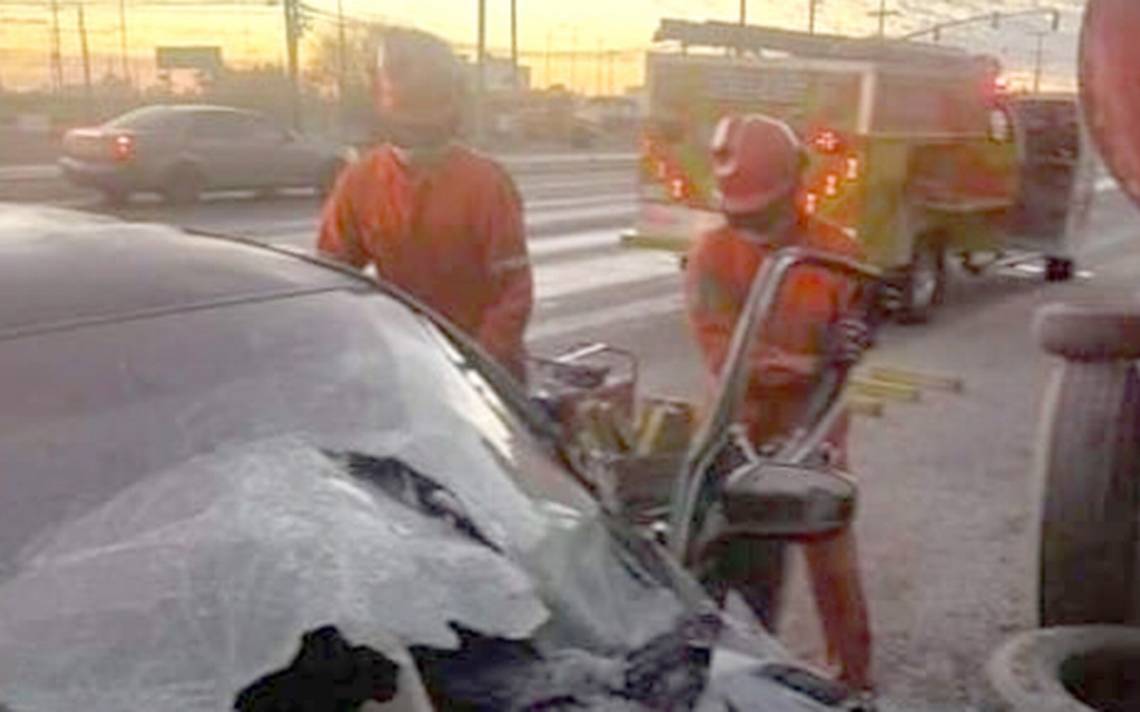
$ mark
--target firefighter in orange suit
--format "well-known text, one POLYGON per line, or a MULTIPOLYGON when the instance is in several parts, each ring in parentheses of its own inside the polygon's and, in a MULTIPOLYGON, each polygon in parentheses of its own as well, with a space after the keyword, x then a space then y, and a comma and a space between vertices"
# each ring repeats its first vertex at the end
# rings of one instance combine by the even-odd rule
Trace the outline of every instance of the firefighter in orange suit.
POLYGON ((399 286, 454 323, 521 379, 524 374, 524 332, 533 307, 533 280, 525 238, 521 199, 510 177, 495 161, 455 142, 459 126, 464 93, 463 68, 442 39, 410 29, 389 29, 380 38, 373 81, 375 102, 386 141, 343 172, 324 208, 318 241, 319 251, 358 268, 373 264, 381 278, 399 286))
MULTIPOLYGON (((859 244, 841 231, 802 214, 796 203, 806 154, 793 131, 784 123, 767 117, 756 115, 724 118, 717 127, 712 143, 713 165, 726 224, 701 236, 688 256, 686 276, 686 299, 689 320, 710 374, 716 378, 727 356, 731 337, 758 268, 778 248, 796 245, 859 258, 859 244)), ((849 365, 857 361, 870 343, 865 322, 848 316, 854 305, 855 285, 836 274, 802 266, 788 276, 773 314, 753 352, 750 379, 741 417, 753 442, 759 446, 789 434, 797 424, 820 369, 828 364, 849 365)), ((870 690, 870 628, 858 570, 854 533, 848 530, 832 539, 804 545, 808 568, 831 659, 839 663, 841 679, 859 689, 870 690)), ((726 555, 720 573, 726 586, 737 587, 765 622, 774 624, 782 581, 782 556, 773 566, 760 563, 762 556, 750 561, 749 543, 741 543, 726 555)), ((837 466, 846 466, 846 416, 829 436, 837 466)))

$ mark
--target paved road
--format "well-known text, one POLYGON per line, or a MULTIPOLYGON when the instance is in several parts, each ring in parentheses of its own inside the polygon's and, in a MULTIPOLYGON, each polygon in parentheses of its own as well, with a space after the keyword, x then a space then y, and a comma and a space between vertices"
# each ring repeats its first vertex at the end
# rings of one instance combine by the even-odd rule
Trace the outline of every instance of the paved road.
MULTIPOLYGON (((984 658, 1007 633, 1032 625, 1032 558, 1031 465, 1038 398, 1050 364, 1035 348, 1029 331, 1035 309, 1045 302, 1110 293, 1134 298, 1140 271, 1140 221, 1117 192, 1102 192, 1079 263, 1093 273, 1066 285, 1044 285, 1039 276, 1018 271, 975 278, 955 274, 945 308, 929 327, 888 328, 872 360, 961 376, 967 387, 962 394, 927 392, 918 404, 891 404, 881 419, 858 419, 853 435, 854 468, 863 484, 859 531, 876 635, 876 661, 887 710, 956 710, 972 708, 980 698, 984 658)), ((679 311, 679 273, 675 258, 653 253, 623 252, 616 244, 616 231, 631 217, 634 185, 621 171, 547 175, 522 180, 536 266, 538 306, 531 332, 532 348, 547 352, 581 340, 602 340, 634 350, 642 358, 645 391, 696 397, 703 381, 679 311)), ((236 232, 298 246, 311 245, 317 214, 313 197, 262 200, 218 200, 175 213, 157 205, 131 207, 128 217, 174 222, 203 229, 236 232)), ((801 581, 796 583, 784 636, 794 650, 818 657, 818 637, 801 581)))

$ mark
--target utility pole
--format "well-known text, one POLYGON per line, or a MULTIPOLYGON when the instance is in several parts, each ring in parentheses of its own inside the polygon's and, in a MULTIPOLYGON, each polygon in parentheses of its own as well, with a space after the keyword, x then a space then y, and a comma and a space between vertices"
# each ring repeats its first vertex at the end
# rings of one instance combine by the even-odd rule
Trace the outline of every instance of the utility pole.
POLYGON ((520 90, 518 54, 517 27, 517 5, 516 0, 511 0, 510 5, 511 56, 512 70, 512 81, 514 89, 516 93, 520 90))
POLYGON ((347 79, 347 60, 345 26, 342 0, 337 0, 338 46, 338 89, 340 113, 340 122, 341 138, 345 138, 347 126, 347 106, 346 101, 347 79))
POLYGON ((129 86, 130 82, 130 75, 128 55, 128 48, 125 0, 119 0, 120 38, 120 43, 122 67, 123 79, 129 86))
POLYGON ((879 5, 879 10, 868 13, 870 16, 878 18, 878 36, 880 40, 885 38, 885 21, 887 17, 902 14, 897 11, 886 9, 886 0, 880 0, 879 5))
POLYGON ((596 70, 595 95, 602 96, 603 65, 604 49, 603 41, 599 38, 598 43, 598 49, 595 60, 596 70))
POLYGON ((53 87, 56 92, 62 91, 63 85, 62 56, 61 58, 61 44, 58 0, 51 0, 51 12, 52 16, 50 62, 51 66, 53 87))
POLYGON ((1033 86, 1034 95, 1040 92, 1040 85, 1042 72, 1043 56, 1043 46, 1044 38, 1048 32, 1044 31, 1038 31, 1033 33, 1036 39, 1035 64, 1033 86))
POLYGON ((85 112, 89 121, 92 117, 93 102, 93 92, 91 76, 90 58, 87 33, 85 22, 84 6, 80 2, 77 6, 79 39, 80 41, 83 70, 84 83, 86 99, 85 104, 85 112))
MULTIPOLYGON (((747 0, 740 0, 739 13, 739 24, 742 29, 747 25, 747 0)), ((736 54, 738 57, 743 55, 743 46, 739 45, 736 48, 736 54)), ((730 49, 726 47, 725 50, 726 56, 730 56, 730 49)))
POLYGON ((477 50, 477 78, 475 114, 476 120, 476 136, 477 142, 483 142, 485 127, 485 71, 486 49, 486 0, 478 0, 478 27, 477 50))
POLYGON ((283 0, 283 7, 285 27, 288 71, 291 88, 291 103, 292 125, 294 129, 300 129, 301 125, 300 93, 298 59, 298 45, 300 32, 299 21, 299 0, 283 0))
POLYGON ((808 30, 809 34, 814 34, 815 30, 816 12, 818 0, 808 0, 809 7, 808 30))
POLYGON ((553 31, 548 29, 546 37, 546 42, 544 68, 544 80, 547 87, 552 86, 551 77, 551 66, 552 44, 553 31))
POLYGON ((576 81, 576 68, 578 49, 578 30, 576 26, 572 30, 572 44, 570 62, 570 90, 572 94, 575 91, 576 81))

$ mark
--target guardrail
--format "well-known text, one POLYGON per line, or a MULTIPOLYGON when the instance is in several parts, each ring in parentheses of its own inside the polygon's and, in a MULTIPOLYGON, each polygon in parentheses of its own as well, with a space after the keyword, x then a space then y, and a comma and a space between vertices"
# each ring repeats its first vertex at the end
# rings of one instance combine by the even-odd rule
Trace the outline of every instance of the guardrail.
MULTIPOLYGON (((503 165, 511 173, 531 173, 564 170, 568 168, 594 169, 607 168, 613 169, 632 168, 637 158, 636 153, 602 153, 580 154, 569 153, 565 154, 511 154, 497 157, 503 165)), ((50 181, 61 177, 58 167, 53 164, 0 166, 0 183, 15 182, 50 181)))
POLYGON ((0 165, 0 182, 33 181, 51 180, 61 176, 59 169, 55 164, 37 164, 33 165, 16 165, 4 167, 0 165))

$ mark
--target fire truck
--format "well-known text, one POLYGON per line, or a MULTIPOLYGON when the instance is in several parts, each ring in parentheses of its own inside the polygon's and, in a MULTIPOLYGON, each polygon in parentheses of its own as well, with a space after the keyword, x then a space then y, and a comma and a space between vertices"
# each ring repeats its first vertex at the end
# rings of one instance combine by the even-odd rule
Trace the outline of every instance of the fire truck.
POLYGON ((811 155, 798 199, 802 211, 842 228, 861 242, 869 260, 889 274, 888 303, 901 322, 925 322, 942 299, 949 262, 956 261, 969 273, 1022 262, 1052 281, 1068 280, 1074 274, 1073 243, 1080 234, 1092 192, 1092 151, 1086 151, 1076 97, 1010 95, 1002 90, 997 60, 934 44, 807 34, 770 28, 664 19, 654 38, 664 46, 648 54, 646 77, 649 112, 641 139, 639 214, 635 226, 621 237, 626 245, 684 251, 697 234, 720 223, 707 148, 716 122, 727 113, 760 113, 786 120, 801 136, 811 155))

